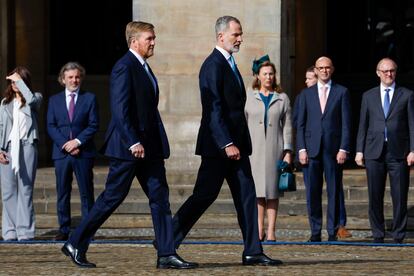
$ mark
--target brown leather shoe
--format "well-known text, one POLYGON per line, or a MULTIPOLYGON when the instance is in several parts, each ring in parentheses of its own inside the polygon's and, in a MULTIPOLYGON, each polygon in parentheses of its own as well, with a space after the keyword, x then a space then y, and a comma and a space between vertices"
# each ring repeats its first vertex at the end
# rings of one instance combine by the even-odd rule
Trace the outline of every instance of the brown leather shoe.
POLYGON ((340 226, 337 233, 337 237, 340 238, 348 238, 352 237, 352 235, 344 226, 340 226))

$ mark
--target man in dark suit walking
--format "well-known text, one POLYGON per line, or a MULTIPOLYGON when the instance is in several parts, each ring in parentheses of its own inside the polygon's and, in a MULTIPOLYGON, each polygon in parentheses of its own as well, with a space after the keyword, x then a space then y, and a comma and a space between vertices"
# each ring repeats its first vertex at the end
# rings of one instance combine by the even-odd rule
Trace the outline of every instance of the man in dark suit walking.
POLYGON ((87 216, 94 203, 93 171, 94 159, 96 155, 96 149, 93 140, 93 136, 98 130, 99 126, 98 107, 96 97, 93 93, 87 92, 80 89, 81 83, 85 74, 84 68, 79 64, 75 62, 69 62, 61 68, 58 80, 65 88, 65 90, 51 97, 49 101, 47 116, 47 131, 53 142, 52 158, 54 161, 56 178, 57 196, 57 213, 59 225, 59 233, 55 236, 55 240, 60 241, 66 241, 69 235, 71 224, 71 213, 70 204, 73 175, 74 172, 78 183, 81 202, 81 207, 82 217, 87 216))
POLYGON ((315 64, 315 72, 319 78, 317 84, 302 91, 298 109, 297 126, 297 148, 299 152, 299 160, 302 165, 307 165, 307 192, 307 200, 309 204, 308 213, 311 232, 310 242, 321 242, 322 218, 322 199, 323 175, 325 174, 328 201, 327 214, 327 223, 328 241, 336 241, 339 225, 339 201, 340 185, 342 185, 342 166, 346 160, 350 149, 350 99, 348 89, 330 80, 334 70, 332 62, 328 57, 319 57, 315 64))
POLYGON ((98 229, 123 201, 129 192, 133 180, 136 176, 148 198, 153 221, 155 235, 158 242, 158 253, 157 268, 195 268, 197 264, 184 261, 176 254, 172 232, 172 221, 169 200, 169 191, 165 173, 164 160, 169 157, 169 145, 163 124, 157 107, 159 98, 159 89, 156 78, 146 60, 153 55, 155 43, 154 25, 144 22, 129 22, 126 27, 126 35, 129 51, 114 65, 110 79, 110 100, 112 117, 107 131, 103 149, 104 154, 110 158, 110 166, 105 189, 97 199, 88 216, 84 218, 62 249, 63 253, 69 256, 76 265, 83 267, 95 267, 95 264, 88 262, 86 258, 86 252, 92 237, 98 229))
POLYGON ((397 69, 397 64, 389 58, 384 58, 378 64, 376 70, 377 75, 380 79, 380 85, 364 93, 362 100, 359 126, 357 138, 357 152, 355 160, 359 166, 366 166, 366 171, 368 183, 369 205, 369 216, 374 242, 383 244, 385 235, 384 212, 383 214, 385 188, 387 173, 389 173, 393 213, 392 235, 395 243, 402 243, 405 237, 407 221, 407 201, 409 186, 409 166, 414 165, 414 93, 406 88, 396 85, 395 81, 397 69))
POLYGON ((250 166, 249 156, 252 151, 250 137, 244 113, 246 94, 242 78, 237 68, 232 54, 238 52, 242 41, 242 28, 238 19, 230 16, 224 16, 217 19, 215 27, 217 43, 216 47, 202 65, 199 76, 199 83, 201 95, 202 115, 196 148, 196 154, 201 155, 202 159, 193 193, 182 206, 174 216, 173 221, 175 244, 178 247, 192 227, 204 212, 214 201, 217 197, 224 180, 227 180, 233 197, 244 242, 244 249, 242 261, 244 265, 277 265, 283 262, 271 259, 264 255, 259 239, 257 220, 257 209, 255 189, 250 166))

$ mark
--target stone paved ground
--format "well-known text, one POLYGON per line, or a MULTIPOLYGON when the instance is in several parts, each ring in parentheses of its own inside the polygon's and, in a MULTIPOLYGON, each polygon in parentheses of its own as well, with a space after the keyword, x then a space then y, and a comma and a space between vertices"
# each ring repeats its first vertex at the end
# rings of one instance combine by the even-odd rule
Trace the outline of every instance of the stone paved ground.
POLYGON ((383 247, 361 246, 325 245, 264 245, 265 252, 273 257, 282 259, 286 264, 278 267, 245 267, 241 265, 242 245, 188 244, 182 245, 178 253, 186 259, 200 263, 200 269, 186 271, 166 270, 159 270, 155 269, 156 253, 150 244, 92 244, 88 253, 89 260, 97 263, 98 267, 94 269, 81 269, 72 264, 68 257, 64 256, 60 251, 62 244, 12 244, 2 243, 0 247, 0 275, 159 275, 283 275, 414 275, 414 247, 383 247))

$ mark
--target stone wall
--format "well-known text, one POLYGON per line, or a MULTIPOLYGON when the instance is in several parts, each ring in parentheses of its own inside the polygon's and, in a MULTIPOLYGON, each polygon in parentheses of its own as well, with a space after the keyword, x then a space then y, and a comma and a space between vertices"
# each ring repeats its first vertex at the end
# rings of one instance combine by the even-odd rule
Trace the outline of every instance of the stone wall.
POLYGON ((242 24, 244 35, 240 52, 234 56, 242 74, 246 86, 250 86, 252 81, 251 66, 252 60, 268 53, 272 61, 280 68, 281 6, 281 0, 255 0, 233 1, 228 2, 215 0, 177 0, 173 1, 163 0, 133 0, 133 19, 154 23, 157 37, 156 42, 155 55, 148 60, 158 79, 160 87, 160 102, 159 107, 169 136, 171 147, 171 157, 167 162, 167 169, 182 171, 192 171, 198 169, 199 158, 194 155, 195 145, 201 113, 201 109, 198 85, 198 72, 203 61, 210 53, 215 45, 214 25, 217 18, 223 15, 231 15, 239 18, 242 24))

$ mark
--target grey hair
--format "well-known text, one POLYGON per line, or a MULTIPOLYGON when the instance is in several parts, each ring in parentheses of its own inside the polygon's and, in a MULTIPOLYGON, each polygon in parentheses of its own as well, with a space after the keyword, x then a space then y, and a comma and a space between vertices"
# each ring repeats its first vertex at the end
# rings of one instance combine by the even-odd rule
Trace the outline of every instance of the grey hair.
POLYGON ((218 38, 219 33, 226 31, 229 27, 229 23, 232 21, 237 22, 235 23, 241 24, 239 20, 235 17, 231 16, 226 15, 228 16, 224 16, 220 17, 216 20, 215 29, 216 38, 218 38))
POLYGON ((58 81, 62 86, 66 86, 65 85, 63 82, 64 74, 66 71, 73 70, 77 70, 81 73, 80 74, 81 79, 83 79, 86 73, 86 72, 83 66, 82 66, 77 62, 69 62, 62 66, 62 67, 59 73, 58 80, 58 81))

